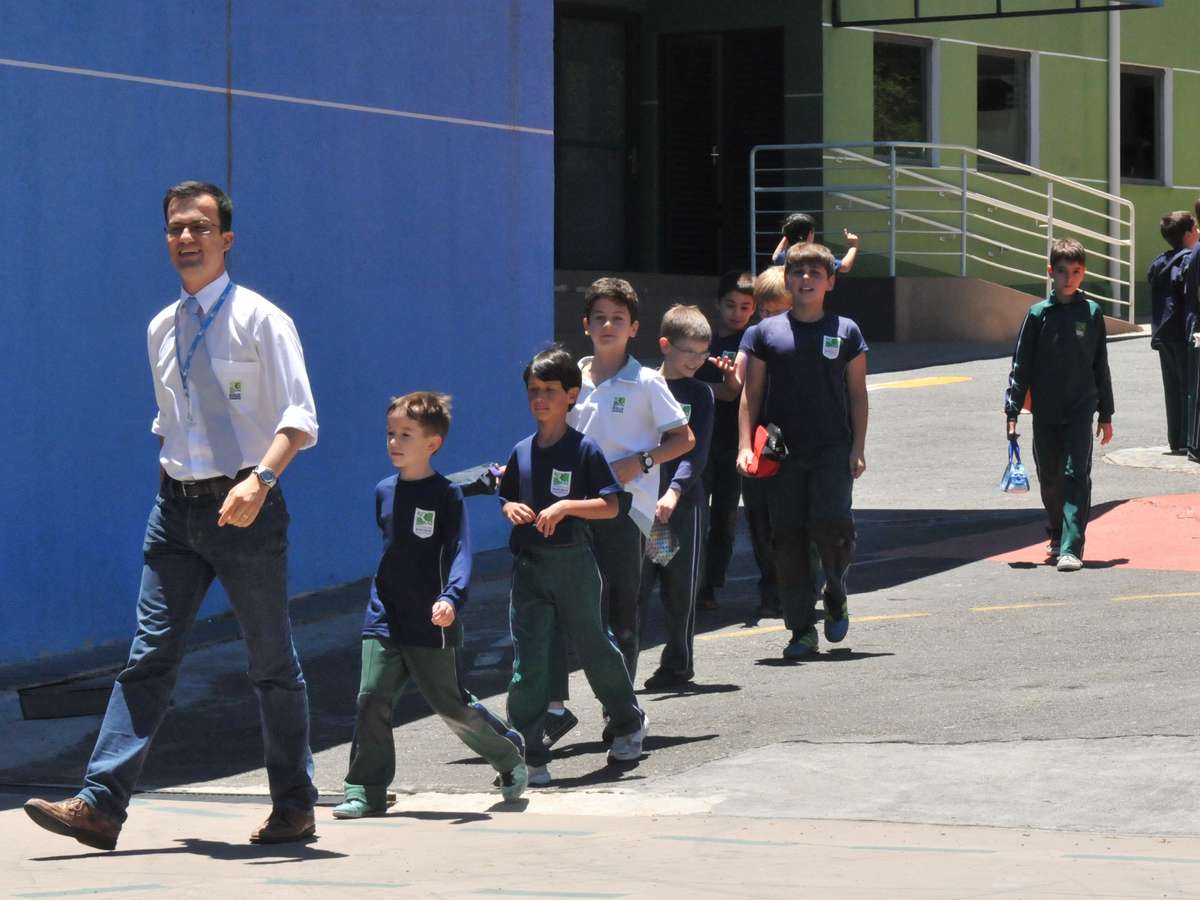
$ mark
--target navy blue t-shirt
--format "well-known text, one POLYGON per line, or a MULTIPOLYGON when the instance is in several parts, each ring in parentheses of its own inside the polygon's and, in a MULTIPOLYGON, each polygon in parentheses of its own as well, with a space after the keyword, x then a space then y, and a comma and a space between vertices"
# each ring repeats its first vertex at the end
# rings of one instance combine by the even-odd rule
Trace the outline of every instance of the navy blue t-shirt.
POLYGON ((706 383, 693 378, 667 379, 668 388, 688 416, 688 423, 695 439, 695 446, 687 453, 660 466, 660 497, 669 487, 673 486, 680 492, 679 505, 691 502, 703 502, 704 494, 702 476, 708 457, 714 418, 714 400, 712 388, 706 383))
MULTIPOLYGON (((563 437, 550 447, 540 448, 534 435, 530 454, 532 499, 521 498, 519 468, 516 447, 510 456, 497 493, 503 501, 525 502, 536 514, 562 499, 591 499, 621 492, 621 487, 598 445, 590 438, 569 427, 563 437)), ((527 547, 563 546, 587 540, 585 523, 572 516, 567 516, 559 522, 552 536, 545 538, 532 523, 513 527, 510 537, 510 548, 515 555, 527 547)))
POLYGON ((740 349, 766 363, 765 395, 759 424, 774 424, 780 427, 789 450, 801 452, 832 445, 850 444, 852 438, 845 370, 849 363, 868 348, 857 323, 828 312, 822 319, 811 323, 798 322, 789 313, 773 316, 748 329, 740 349))
MULTIPOLYGON (((736 448, 738 440, 738 427, 737 423, 739 400, 729 401, 715 399, 711 444, 715 447, 726 448, 736 448)), ((714 357, 725 357, 731 360, 735 359, 745 331, 745 329, 723 337, 716 336, 715 330, 708 354, 714 357)), ((710 384, 720 384, 724 382, 724 375, 714 364, 706 361, 696 373, 696 378, 710 384)))
POLYGON ((463 638, 459 617, 445 629, 431 624, 432 607, 440 598, 451 601, 459 614, 466 603, 472 565, 468 522, 461 489, 437 473, 418 481, 401 481, 396 474, 377 484, 375 498, 377 523, 383 536, 383 553, 372 582, 362 635, 389 639, 404 645, 430 647, 460 646, 463 638))
POLYGON ((1187 340, 1185 328, 1184 273, 1188 265, 1191 251, 1184 249, 1171 249, 1152 260, 1147 272, 1152 302, 1152 341, 1156 344, 1160 342, 1181 343, 1187 340))

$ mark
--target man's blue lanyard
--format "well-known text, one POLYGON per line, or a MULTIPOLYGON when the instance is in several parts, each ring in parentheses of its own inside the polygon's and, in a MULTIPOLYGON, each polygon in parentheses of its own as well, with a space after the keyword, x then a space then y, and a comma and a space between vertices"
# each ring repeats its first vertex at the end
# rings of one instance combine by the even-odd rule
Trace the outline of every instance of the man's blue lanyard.
MULTIPOLYGON (((204 339, 206 332, 235 286, 231 279, 226 287, 203 320, 200 327, 187 352, 186 359, 182 356, 178 340, 176 340, 175 348, 181 379, 185 394, 190 398, 187 381, 194 354, 200 344, 204 339)), ((179 303, 175 311, 175 334, 179 335, 179 303)))

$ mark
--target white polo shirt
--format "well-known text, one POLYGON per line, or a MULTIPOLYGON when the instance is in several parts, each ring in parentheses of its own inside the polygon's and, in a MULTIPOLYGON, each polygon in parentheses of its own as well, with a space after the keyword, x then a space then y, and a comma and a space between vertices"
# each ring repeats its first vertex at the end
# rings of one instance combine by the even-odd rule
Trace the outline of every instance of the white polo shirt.
MULTIPOLYGON (((568 413, 568 424, 597 442, 609 463, 645 451, 659 447, 662 433, 687 423, 687 416, 658 371, 642 366, 632 355, 617 374, 596 386, 590 379, 590 366, 593 356, 580 359, 579 365, 583 372, 583 384, 574 408, 568 413)), ((655 465, 652 470, 623 485, 623 489, 632 495, 630 515, 643 533, 648 535, 653 521, 660 479, 659 465, 655 465)))
MULTIPOLYGON (((284 428, 295 428, 308 436, 306 447, 316 444, 318 428, 315 407, 299 338, 291 318, 256 292, 237 284, 204 336, 215 374, 223 390, 233 430, 242 453, 241 468, 257 465, 277 432, 284 428)), ((186 294, 181 293, 181 299, 162 310, 149 324, 147 339, 158 411, 151 428, 163 441, 159 461, 169 476, 178 480, 204 479, 218 475, 202 420, 188 421, 188 401, 182 389, 175 343, 176 311, 186 294)), ((203 312, 212 307, 230 280, 225 273, 195 294, 203 312)))

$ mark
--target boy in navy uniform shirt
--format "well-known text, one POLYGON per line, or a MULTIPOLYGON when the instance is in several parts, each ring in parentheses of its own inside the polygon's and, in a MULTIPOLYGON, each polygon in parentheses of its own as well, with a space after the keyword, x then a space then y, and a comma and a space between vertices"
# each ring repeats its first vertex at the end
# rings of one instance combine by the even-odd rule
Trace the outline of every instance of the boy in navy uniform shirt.
POLYGON ((530 784, 548 785, 550 751, 543 741, 550 691, 551 647, 556 627, 572 641, 591 688, 606 710, 614 737, 609 759, 628 762, 640 758, 647 720, 637 704, 631 679, 617 646, 610 640, 601 613, 602 579, 592 549, 589 526, 583 520, 613 519, 618 515, 621 487, 596 443, 567 425, 567 415, 579 395, 582 373, 569 353, 557 348, 537 354, 523 374, 530 406, 538 431, 514 447, 499 487, 504 514, 513 526, 509 543, 514 556, 510 614, 514 651, 514 669, 508 695, 508 721, 525 737, 530 784))
MULTIPOLYGON (((781 618, 782 611, 773 552, 768 498, 771 492, 772 480, 748 477, 742 480, 743 511, 755 561, 760 574, 758 585, 760 604, 755 613, 757 617, 781 618)), ((758 321, 750 326, 743 338, 743 342, 753 340, 753 332, 763 320, 788 312, 793 306, 792 298, 786 286, 783 266, 772 266, 756 276, 753 287, 758 321)), ((746 366, 746 353, 739 350, 735 367, 739 382, 744 379, 746 366)), ((814 583, 820 583, 822 579, 818 564, 814 569, 814 583)))
POLYGON ((791 638, 783 654, 788 659, 801 659, 817 650, 817 633, 812 624, 816 601, 808 544, 815 543, 826 577, 824 596, 826 638, 832 642, 843 640, 849 627, 845 578, 854 553, 856 536, 852 514, 852 485, 865 469, 864 445, 867 427, 866 344, 856 322, 824 311, 825 295, 834 285, 834 258, 826 246, 799 243, 787 251, 785 279, 794 304, 789 313, 762 320, 742 341, 747 356, 745 382, 739 418, 739 469, 745 473, 754 457, 753 436, 756 425, 774 424, 781 429, 788 452, 772 482, 768 500, 779 592, 791 638))
POLYGON ((1168 443, 1171 454, 1186 453, 1187 390, 1188 312, 1185 306, 1184 273, 1192 250, 1200 237, 1195 218, 1188 211, 1177 211, 1162 217, 1159 230, 1171 248, 1150 262, 1147 275, 1152 299, 1152 333, 1151 346, 1159 355, 1166 407, 1168 443))
POLYGON ((753 293, 754 275, 734 270, 721 277, 718 284, 715 325, 708 353, 710 358, 696 373, 695 377, 712 385, 715 403, 711 443, 703 474, 703 484, 709 520, 703 555, 704 561, 702 582, 697 602, 697 609, 714 610, 720 607, 714 591, 724 586, 728 567, 734 548, 741 480, 736 467, 737 443, 737 410, 742 387, 734 365, 742 337, 755 311, 753 293))
POLYGON ((419 391, 392 400, 387 415, 389 456, 399 472, 376 487, 376 519, 383 535, 384 549, 372 586, 363 629, 362 660, 355 735, 343 802, 332 811, 335 818, 350 819, 385 813, 387 789, 396 771, 391 713, 409 678, 456 735, 497 770, 503 799, 517 800, 528 779, 519 739, 460 686, 455 650, 462 645, 461 608, 466 602, 471 573, 471 554, 468 523, 461 490, 431 468, 430 458, 441 447, 450 426, 449 397, 419 391))
POLYGON ((1085 250, 1077 240, 1065 239, 1053 243, 1048 267, 1054 287, 1050 298, 1030 307, 1017 339, 1005 401, 1006 429, 1009 440, 1017 440, 1017 421, 1027 393, 1032 394, 1033 448, 1042 501, 1048 515, 1049 557, 1057 557, 1057 570, 1067 572, 1082 569, 1082 554, 1090 507, 1093 415, 1098 417, 1095 433, 1105 445, 1112 439, 1113 392, 1107 360, 1106 333, 1102 308, 1079 289, 1086 272, 1085 250))
POLYGON ((661 466, 660 495, 655 512, 656 522, 667 525, 679 548, 664 566, 646 559, 641 582, 639 623, 644 622, 647 606, 655 584, 659 580, 667 633, 658 668, 645 682, 645 688, 654 690, 686 684, 694 678, 693 644, 697 593, 702 564, 704 531, 707 510, 701 474, 707 457, 713 422, 714 399, 711 387, 693 376, 706 361, 712 334, 707 320, 698 307, 676 304, 666 312, 661 323, 659 345, 665 359, 660 370, 673 396, 682 406, 697 443, 687 454, 661 466))

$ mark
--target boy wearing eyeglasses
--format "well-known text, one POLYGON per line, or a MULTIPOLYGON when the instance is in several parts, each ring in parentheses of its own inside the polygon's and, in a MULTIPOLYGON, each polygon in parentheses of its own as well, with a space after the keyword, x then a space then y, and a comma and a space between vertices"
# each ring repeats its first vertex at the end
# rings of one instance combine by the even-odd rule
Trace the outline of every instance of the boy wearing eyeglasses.
POLYGON ((686 685, 694 679, 693 641, 697 598, 702 569, 705 529, 708 511, 703 484, 703 473, 708 455, 714 416, 714 395, 710 385, 694 377, 707 358, 712 335, 706 316, 695 306, 676 304, 665 313, 660 328, 659 344, 663 357, 661 372, 673 397, 680 403, 696 441, 686 454, 660 467, 660 496, 655 507, 655 524, 667 527, 677 548, 669 560, 661 564, 647 558, 643 567, 639 604, 639 625, 643 622, 655 584, 659 583, 667 634, 657 670, 644 682, 647 689, 660 690, 686 685))

